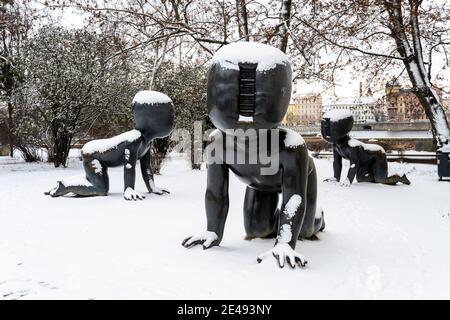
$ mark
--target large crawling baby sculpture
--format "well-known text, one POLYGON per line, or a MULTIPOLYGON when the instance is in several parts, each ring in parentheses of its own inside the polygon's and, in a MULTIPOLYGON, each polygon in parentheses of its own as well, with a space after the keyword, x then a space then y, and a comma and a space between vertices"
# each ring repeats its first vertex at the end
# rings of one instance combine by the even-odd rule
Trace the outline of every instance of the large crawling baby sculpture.
POLYGON ((135 129, 111 138, 91 141, 84 145, 81 153, 85 172, 85 176, 75 177, 58 181, 56 187, 45 193, 53 197, 59 197, 70 193, 80 196, 104 196, 108 194, 109 188, 108 167, 124 166, 124 199, 129 200, 142 200, 146 196, 135 191, 135 168, 138 160, 140 160, 141 171, 144 181, 149 192, 161 195, 169 191, 157 188, 154 183, 153 172, 151 166, 151 143, 153 139, 167 136, 172 132, 174 117, 174 110, 172 100, 167 96, 157 91, 141 91, 134 98, 132 104, 135 125, 135 129))
POLYGON ((324 114, 321 124, 322 137, 328 142, 333 144, 333 154, 334 160, 333 164, 334 172, 334 177, 325 181, 338 181, 343 186, 350 186, 353 182, 355 175, 358 182, 370 182, 394 185, 400 182, 409 186, 410 182, 405 174, 401 176, 397 175, 388 176, 388 166, 385 151, 381 146, 374 144, 366 144, 350 137, 349 134, 353 125, 353 116, 349 110, 330 110, 324 114), (342 159, 346 159, 350 160, 350 167, 346 179, 341 179, 342 163, 342 159))
POLYGON ((276 48, 266 45, 246 42, 227 45, 220 49, 213 58, 208 76, 207 101, 210 118, 217 129, 210 136, 208 156, 215 156, 215 162, 208 160, 205 202, 207 221, 207 232, 185 238, 182 244, 187 248, 201 244, 205 250, 221 243, 229 207, 229 171, 235 173, 239 179, 247 185, 244 203, 244 224, 248 239, 257 238, 276 238, 275 245, 272 249, 258 257, 257 262, 273 256, 283 268, 287 262, 293 269, 296 265, 304 267, 307 262, 303 256, 295 251, 297 238, 312 238, 318 232, 324 229, 323 211, 316 209, 317 183, 314 163, 301 136, 291 130, 278 128, 287 110, 291 95, 292 72, 289 58, 276 48), (235 159, 248 159, 264 153, 268 154, 276 165, 273 171, 267 169, 267 163, 260 158, 240 163, 235 159), (282 196, 281 208, 277 209, 280 192, 282 196), (253 149, 252 142, 256 142, 253 149))

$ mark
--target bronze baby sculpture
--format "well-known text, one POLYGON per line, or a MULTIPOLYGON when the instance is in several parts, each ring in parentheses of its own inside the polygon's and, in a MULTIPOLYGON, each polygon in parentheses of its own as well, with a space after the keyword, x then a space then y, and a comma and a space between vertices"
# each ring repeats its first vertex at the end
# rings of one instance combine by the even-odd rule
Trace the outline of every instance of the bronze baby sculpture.
POLYGON ((80 196, 104 196, 108 194, 109 188, 108 167, 124 166, 124 199, 129 200, 141 200, 146 197, 135 190, 135 169, 138 159, 140 163, 142 176, 149 192, 161 195, 169 191, 155 187, 151 162, 151 154, 150 150, 152 139, 168 136, 172 131, 174 119, 174 110, 172 100, 167 96, 157 91, 140 91, 134 98, 132 104, 135 125, 135 129, 108 139, 94 140, 84 145, 81 153, 86 177, 75 177, 58 181, 56 187, 45 193, 53 197, 59 197, 70 193, 80 196))
POLYGON ((207 224, 206 232, 186 238, 182 244, 187 248, 197 245, 202 245, 204 250, 219 245, 222 240, 229 207, 229 172, 233 172, 247 186, 244 203, 244 224, 248 239, 257 238, 276 238, 274 248, 256 258, 258 262, 273 256, 281 268, 288 264, 293 268, 297 265, 304 266, 307 262, 305 257, 295 251, 297 238, 311 238, 325 227, 322 210, 316 210, 317 184, 315 165, 301 136, 293 131, 279 127, 288 107, 291 95, 292 76, 291 65, 286 55, 276 48, 266 45, 248 42, 223 46, 214 56, 208 75, 207 102, 210 119, 217 129, 210 136, 209 148, 216 153, 216 162, 208 161, 205 201, 207 224), (234 154, 240 159, 248 159, 262 152, 270 155, 276 163, 273 171, 262 172, 266 165, 261 158, 244 162, 234 161, 234 154), (282 197, 281 209, 278 208, 280 193, 282 197))
POLYGON ((334 160, 333 164, 334 172, 334 177, 325 181, 338 181, 343 186, 350 186, 356 176, 357 182, 370 182, 394 185, 400 182, 409 186, 410 182, 405 174, 401 176, 397 175, 388 176, 388 165, 385 151, 381 146, 374 144, 366 144, 350 137, 349 134, 353 126, 353 116, 350 111, 341 109, 329 111, 325 113, 321 122, 321 128, 322 136, 325 140, 333 145, 333 152, 334 160), (343 180, 341 179, 342 163, 342 159, 346 159, 350 160, 350 167, 348 171, 347 178, 343 180))

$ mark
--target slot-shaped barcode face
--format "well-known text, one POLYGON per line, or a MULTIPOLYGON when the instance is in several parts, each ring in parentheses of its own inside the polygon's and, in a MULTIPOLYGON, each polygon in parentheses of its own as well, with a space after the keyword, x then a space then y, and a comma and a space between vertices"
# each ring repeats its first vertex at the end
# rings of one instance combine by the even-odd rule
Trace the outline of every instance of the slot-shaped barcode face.
POLYGON ((257 64, 239 64, 240 71, 239 84, 239 114, 243 116, 254 116, 255 98, 255 90, 256 70, 257 64))

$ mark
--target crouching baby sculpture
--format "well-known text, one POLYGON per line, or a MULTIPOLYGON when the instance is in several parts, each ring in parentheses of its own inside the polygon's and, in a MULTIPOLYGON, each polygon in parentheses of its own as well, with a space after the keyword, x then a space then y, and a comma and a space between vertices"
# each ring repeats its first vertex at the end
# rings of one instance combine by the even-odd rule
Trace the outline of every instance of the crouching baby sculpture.
POLYGON ((138 159, 140 163, 142 176, 149 192, 160 195, 170 192, 166 190, 157 188, 154 183, 153 172, 151 166, 151 143, 153 139, 165 137, 171 133, 174 119, 174 110, 172 100, 167 96, 157 91, 141 91, 134 98, 132 104, 135 125, 135 129, 108 139, 94 140, 84 145, 81 153, 86 177, 75 177, 58 181, 56 187, 45 193, 53 197, 59 197, 70 193, 80 196, 104 196, 108 194, 109 186, 108 167, 124 166, 124 199, 129 200, 142 200, 146 196, 135 191, 135 169, 138 159))
POLYGON ((334 160, 333 164, 334 172, 334 177, 325 181, 338 181, 343 186, 350 186, 356 176, 357 182, 370 182, 394 185, 400 182, 409 186, 410 182, 405 174, 401 176, 397 175, 388 176, 388 166, 385 151, 381 146, 374 144, 366 144, 350 137, 349 134, 353 125, 353 116, 350 111, 344 110, 331 110, 324 114, 321 124, 321 130, 322 136, 325 140, 333 145, 333 154, 334 160), (350 166, 346 179, 341 180, 342 162, 343 158, 350 161, 350 166))
POLYGON ((275 245, 272 249, 258 257, 257 262, 273 256, 283 268, 287 262, 293 269, 296 265, 304 267, 307 262, 303 256, 295 251, 297 238, 311 238, 324 229, 323 211, 316 209, 317 186, 315 166, 302 137, 291 130, 278 128, 287 110, 291 95, 292 70, 289 60, 280 50, 267 45, 245 42, 224 46, 214 55, 208 76, 207 97, 209 116, 217 130, 210 135, 208 148, 207 187, 205 198, 207 222, 207 231, 187 238, 181 244, 187 248, 201 244, 205 250, 221 243, 229 207, 229 171, 235 173, 239 179, 247 185, 244 203, 244 224, 248 239, 257 238, 276 238, 275 245), (262 154, 270 155, 271 163, 269 168, 266 161, 261 159, 262 154), (277 209, 280 192, 282 196, 281 210, 277 209))

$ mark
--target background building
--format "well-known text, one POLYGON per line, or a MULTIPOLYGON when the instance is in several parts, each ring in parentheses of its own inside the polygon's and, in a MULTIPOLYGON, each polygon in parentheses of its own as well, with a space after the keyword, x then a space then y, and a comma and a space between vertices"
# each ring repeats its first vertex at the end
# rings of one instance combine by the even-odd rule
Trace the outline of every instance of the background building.
POLYGON ((385 93, 386 93, 385 99, 387 107, 389 121, 397 122, 426 121, 427 117, 424 110, 415 94, 413 93, 412 89, 402 88, 397 80, 394 79, 386 83, 385 93))
POLYGON ((353 114, 355 123, 372 123, 377 122, 379 117, 378 113, 382 112, 380 103, 375 97, 371 96, 363 96, 361 97, 357 97, 339 98, 333 102, 324 106, 323 108, 323 112, 326 112, 330 110, 341 109, 350 111, 353 114))
POLYGON ((447 117, 447 121, 449 121, 450 119, 450 95, 447 95, 442 98, 442 103, 445 110, 446 115, 447 117))
POLYGON ((282 122, 282 125, 287 126, 294 126, 299 125, 299 109, 297 104, 296 104, 292 101, 289 105, 285 116, 282 122))
POLYGON ((321 119, 322 111, 322 98, 320 94, 312 93, 307 93, 309 94, 304 94, 294 97, 289 107, 285 117, 282 124, 287 126, 304 125, 312 125, 319 124, 321 119))
POLYGON ((294 102, 298 105, 299 110, 300 124, 303 125, 310 125, 319 124, 321 119, 322 111, 322 98, 320 94, 314 93, 308 93, 310 94, 305 94, 294 98, 294 102))

